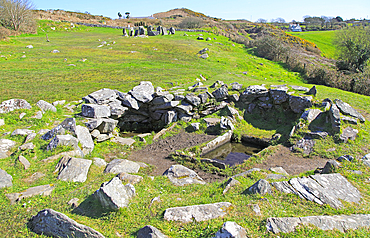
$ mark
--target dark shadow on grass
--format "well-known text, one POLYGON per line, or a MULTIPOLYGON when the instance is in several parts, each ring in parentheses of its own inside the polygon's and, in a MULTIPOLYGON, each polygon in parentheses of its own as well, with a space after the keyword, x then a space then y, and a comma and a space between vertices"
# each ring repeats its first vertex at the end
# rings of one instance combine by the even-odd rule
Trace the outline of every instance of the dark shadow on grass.
POLYGON ((86 216, 92 218, 99 218, 107 215, 112 211, 103 208, 101 204, 96 198, 94 194, 92 194, 84 200, 79 206, 74 209, 73 209, 72 213, 78 214, 79 215, 86 216))

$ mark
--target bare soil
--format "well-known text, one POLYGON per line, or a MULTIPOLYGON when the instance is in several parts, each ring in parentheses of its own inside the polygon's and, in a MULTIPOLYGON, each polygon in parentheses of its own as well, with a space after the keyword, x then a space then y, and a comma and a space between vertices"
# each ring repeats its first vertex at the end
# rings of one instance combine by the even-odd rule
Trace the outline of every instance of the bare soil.
POLYGON ((273 154, 268 156, 261 164, 256 164, 254 167, 267 170, 273 167, 282 167, 291 175, 296 175, 310 170, 314 170, 317 168, 323 168, 328 160, 319 157, 313 158, 304 158, 299 154, 291 152, 287 147, 280 145, 276 148, 273 154))

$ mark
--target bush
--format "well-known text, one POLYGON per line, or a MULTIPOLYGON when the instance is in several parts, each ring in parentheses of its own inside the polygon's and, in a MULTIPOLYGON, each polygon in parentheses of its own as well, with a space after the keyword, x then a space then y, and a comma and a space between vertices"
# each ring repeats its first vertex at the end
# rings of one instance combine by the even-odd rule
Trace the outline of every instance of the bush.
POLYGON ((35 32, 35 24, 33 18, 33 14, 31 10, 35 7, 32 2, 28 0, 0 0, 0 24, 4 27, 17 31, 28 32, 35 32))
POLYGON ((266 35, 257 39, 253 44, 254 47, 255 45, 255 53, 257 56, 266 58, 270 60, 279 61, 283 58, 285 58, 287 53, 288 49, 282 41, 281 41, 276 37, 266 35))
POLYGON ((190 18, 186 18, 181 21, 178 26, 180 28, 189 29, 200 28, 205 25, 205 23, 202 19, 194 17, 188 17, 190 18))

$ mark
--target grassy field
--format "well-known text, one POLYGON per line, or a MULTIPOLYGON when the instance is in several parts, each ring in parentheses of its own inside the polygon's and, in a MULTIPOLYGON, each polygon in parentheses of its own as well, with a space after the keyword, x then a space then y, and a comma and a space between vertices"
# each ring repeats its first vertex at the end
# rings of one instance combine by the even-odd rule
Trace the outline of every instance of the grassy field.
POLYGON ((311 31, 309 32, 289 32, 289 34, 296 36, 315 43, 320 49, 322 53, 322 55, 328 58, 335 58, 335 48, 332 43, 333 40, 335 35, 335 31, 311 31))
MULTIPOLYGON (((179 187, 172 185, 165 176, 151 178, 148 174, 150 167, 139 171, 138 175, 143 176, 143 181, 135 185, 137 193, 128 206, 115 212, 103 212, 92 196, 102 183, 110 180, 114 175, 101 173, 105 168, 92 165, 85 183, 76 183, 57 180, 54 172, 57 160, 46 163, 40 161, 64 150, 58 149, 52 152, 45 152, 46 142, 37 137, 33 142, 36 147, 33 151, 21 152, 15 148, 10 158, 0 160, 0 167, 13 176, 13 187, 0 189, 0 237, 42 237, 27 229, 27 221, 40 210, 50 208, 63 213, 78 222, 91 227, 108 237, 136 237, 138 229, 146 225, 153 225, 170 237, 213 237, 225 221, 234 221, 246 229, 249 237, 370 237, 370 228, 362 228, 355 231, 350 230, 344 234, 338 231, 322 231, 315 228, 300 227, 295 233, 275 235, 266 231, 266 218, 274 217, 351 214, 370 214, 370 169, 358 160, 370 150, 370 122, 352 126, 360 131, 358 139, 346 144, 334 142, 332 137, 318 141, 312 158, 317 157, 334 159, 344 154, 352 154, 357 160, 352 163, 344 163, 339 172, 361 191, 363 198, 361 203, 357 205, 347 203, 339 210, 302 200, 298 196, 276 192, 270 195, 243 195, 243 191, 260 179, 265 177, 267 171, 256 172, 239 179, 241 183, 222 196, 222 181, 204 185, 194 185, 179 187), (216 202, 231 202, 233 206, 225 217, 202 222, 183 223, 166 221, 163 217, 165 209, 172 207, 211 203, 216 202), (11 205, 4 194, 24 191, 26 188, 53 183, 56 187, 51 196, 35 196, 11 205), (21 153, 31 162, 31 167, 25 171, 16 160, 21 153), (67 202, 73 198, 79 198, 84 212, 70 207, 67 202), (248 204, 259 204, 262 215, 256 216, 248 204), (36 172, 45 174, 39 179, 31 182, 27 179, 36 172), (150 206, 150 201, 159 195, 160 201, 150 206), (363 174, 354 174, 348 170, 361 170, 363 174)), ((311 86, 302 82, 300 75, 286 70, 282 65, 254 56, 241 45, 233 43, 224 37, 203 33, 204 38, 211 37, 212 41, 197 41, 198 34, 178 32, 173 36, 161 36, 145 38, 123 38, 120 30, 79 27, 71 28, 70 24, 42 21, 38 35, 22 35, 0 43, 0 78, 0 102, 12 98, 23 98, 33 104, 41 99, 51 102, 64 99, 70 102, 101 88, 117 89, 125 92, 143 80, 151 81, 155 87, 160 86, 166 89, 175 86, 187 87, 194 84, 201 73, 208 80, 203 83, 209 85, 219 79, 226 83, 239 82, 245 87, 256 84, 281 84, 311 86), (197 52, 205 47, 209 48, 209 59, 198 58, 197 52), (49 53, 56 48, 61 53, 49 53), (31 44, 34 49, 24 48, 31 44), (46 43, 46 33, 50 41, 46 43), (104 41, 108 43, 98 48, 104 41)), ((0 128, 0 137, 16 141, 18 146, 24 141, 24 137, 3 134, 18 128, 29 128, 36 131, 45 128, 52 129, 55 121, 61 122, 71 113, 59 105, 56 112, 46 112, 41 120, 32 118, 38 108, 34 106, 30 111, 20 110, 0 115, 7 124, 0 128), (24 119, 18 120, 21 112, 28 112, 24 119)), ((327 98, 344 100, 366 115, 370 114, 370 101, 368 97, 318 85, 318 93, 315 102, 327 98)), ((114 158, 126 158, 132 149, 107 141, 95 144, 95 149, 86 159, 97 157, 104 158, 108 161, 114 158)), ((273 146, 240 166, 247 170, 263 160, 277 148, 273 146)), ((236 125, 238 133, 260 134, 263 129, 254 127, 251 123, 239 121, 236 125)), ((176 133, 187 125, 180 123, 171 133, 176 133)), ((134 150, 142 147, 143 143, 134 143, 134 150)), ((274 134, 275 130, 269 129, 264 132, 274 134)), ((82 125, 82 119, 77 117, 77 123, 82 125)), ((270 118, 269 123, 274 124, 274 118, 270 118)), ((314 174, 309 171, 302 175, 314 174)), ((151 142, 152 136, 146 140, 151 142)))

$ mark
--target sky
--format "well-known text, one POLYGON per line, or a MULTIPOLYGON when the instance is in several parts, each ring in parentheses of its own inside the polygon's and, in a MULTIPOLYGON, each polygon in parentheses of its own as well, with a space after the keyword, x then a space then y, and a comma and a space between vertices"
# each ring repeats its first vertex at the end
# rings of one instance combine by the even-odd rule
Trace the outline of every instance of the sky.
POLYGON ((370 0, 355 0, 351 1, 345 0, 320 0, 302 1, 282 0, 278 1, 274 0, 210 0, 156 0, 158 1, 142 0, 127 1, 121 0, 111 0, 106 2, 101 0, 65 0, 61 1, 39 0, 31 0, 37 9, 60 9, 70 11, 88 12, 95 15, 103 15, 114 19, 118 17, 117 12, 123 13, 130 12, 132 17, 138 17, 149 16, 155 13, 167 11, 176 8, 187 8, 197 12, 201 12, 208 16, 216 17, 228 20, 244 19, 252 21, 256 21, 261 18, 269 21, 280 17, 289 22, 293 20, 302 21, 304 15, 315 16, 330 16, 332 17, 341 16, 344 20, 353 18, 360 19, 364 18, 369 19, 370 13, 370 0))

